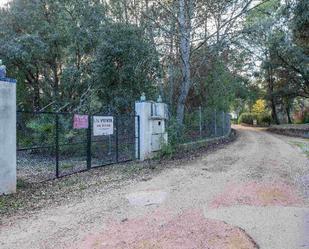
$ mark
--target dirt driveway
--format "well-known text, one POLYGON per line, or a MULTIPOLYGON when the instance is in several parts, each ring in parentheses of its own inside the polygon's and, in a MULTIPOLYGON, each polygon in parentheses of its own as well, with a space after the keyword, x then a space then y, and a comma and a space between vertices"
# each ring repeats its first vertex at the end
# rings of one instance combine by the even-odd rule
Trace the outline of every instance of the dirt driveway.
POLYGON ((52 248, 102 248, 111 249, 116 248, 136 249, 140 248, 185 249, 197 248, 228 249, 249 249, 253 248, 276 249, 300 249, 309 248, 309 162, 299 145, 309 144, 308 140, 270 134, 260 129, 236 127, 239 135, 237 141, 213 153, 204 156, 192 162, 173 168, 166 169, 155 177, 141 181, 128 181, 120 188, 98 193, 56 208, 46 208, 28 217, 11 218, 0 225, 0 249, 52 248))

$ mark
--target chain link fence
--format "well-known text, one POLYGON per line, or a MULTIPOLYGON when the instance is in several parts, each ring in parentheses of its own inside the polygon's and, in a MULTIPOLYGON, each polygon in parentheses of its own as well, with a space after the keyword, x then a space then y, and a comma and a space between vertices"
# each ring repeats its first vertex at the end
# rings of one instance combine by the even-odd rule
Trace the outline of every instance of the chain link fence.
MULTIPOLYGON (((113 132, 109 135, 94 135, 92 130, 93 120, 93 115, 87 115, 88 119, 88 124, 86 128, 78 129, 74 129, 74 113, 33 112, 17 111, 17 176, 19 180, 27 182, 40 182, 88 170, 92 168, 136 159, 136 142, 137 140, 136 123, 139 123, 139 118, 134 115, 113 115, 113 132)), ((96 114, 96 116, 110 116, 105 114, 96 114)))
POLYGON ((231 115, 223 111, 212 110, 205 108, 200 107, 196 108, 186 109, 184 119, 183 125, 178 125, 176 119, 171 118, 168 123, 168 127, 169 139, 170 143, 179 144, 193 142, 205 139, 220 137, 225 136, 229 134, 231 130, 231 115))
MULTIPOLYGON (((39 182, 56 178, 88 170, 92 168, 122 162, 134 160, 139 157, 139 117, 134 115, 118 115, 96 114, 95 116, 105 117, 109 116, 113 116, 113 132, 108 135, 94 135, 93 130, 93 115, 86 115, 88 118, 88 125, 82 129, 75 129, 73 124, 74 122, 74 113, 32 112, 19 111, 17 114, 17 173, 18 179, 28 182, 39 182)), ((210 110, 205 108, 186 109, 183 125, 179 126, 175 119, 171 118, 168 122, 167 129, 169 137, 170 144, 179 144, 191 142, 228 135, 231 129, 231 116, 223 111, 210 110)))

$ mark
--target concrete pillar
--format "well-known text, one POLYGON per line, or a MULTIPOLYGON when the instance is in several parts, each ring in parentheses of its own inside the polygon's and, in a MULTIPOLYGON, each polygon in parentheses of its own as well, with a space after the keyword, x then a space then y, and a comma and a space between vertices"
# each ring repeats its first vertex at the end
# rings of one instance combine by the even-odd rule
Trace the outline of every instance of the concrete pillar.
POLYGON ((152 158, 156 152, 160 150, 163 143, 167 143, 168 138, 167 133, 165 129, 165 125, 167 117, 166 110, 167 112, 166 104, 162 103, 158 103, 150 101, 141 101, 135 103, 135 111, 139 118, 139 132, 137 131, 139 135, 139 144, 137 143, 136 149, 137 153, 135 154, 139 155, 141 161, 152 158))
POLYGON ((12 79, 4 78, 0 78, 0 194, 8 194, 16 192, 16 81, 12 79))
POLYGON ((151 115, 151 102, 136 102, 135 105, 135 111, 137 116, 138 114, 139 118, 139 144, 137 144, 139 147, 139 154, 140 158, 138 158, 142 161, 150 157, 151 151, 151 129, 149 119, 151 115))

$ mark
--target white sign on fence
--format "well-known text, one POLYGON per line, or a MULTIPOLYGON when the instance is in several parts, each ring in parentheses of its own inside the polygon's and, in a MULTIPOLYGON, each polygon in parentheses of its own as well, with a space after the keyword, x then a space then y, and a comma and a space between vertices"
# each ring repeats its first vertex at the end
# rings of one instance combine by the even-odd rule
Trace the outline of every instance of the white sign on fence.
POLYGON ((94 116, 93 119, 93 135, 96 136, 108 135, 112 135, 114 131, 113 118, 112 116, 94 116))

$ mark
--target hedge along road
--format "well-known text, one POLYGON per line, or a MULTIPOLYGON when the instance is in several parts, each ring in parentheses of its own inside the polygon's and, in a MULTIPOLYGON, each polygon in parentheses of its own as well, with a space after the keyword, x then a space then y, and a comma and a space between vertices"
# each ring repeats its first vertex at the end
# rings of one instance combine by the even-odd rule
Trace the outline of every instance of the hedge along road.
POLYGON ((237 126, 238 136, 237 140, 223 148, 177 167, 167 169, 150 179, 126 181, 119 187, 85 197, 81 200, 61 205, 55 208, 45 208, 29 217, 13 217, 5 221, 0 227, 0 248, 147 248, 191 248, 244 249, 248 248, 287 249, 309 248, 309 167, 308 160, 298 145, 308 143, 308 140, 275 135, 259 129, 237 126))

